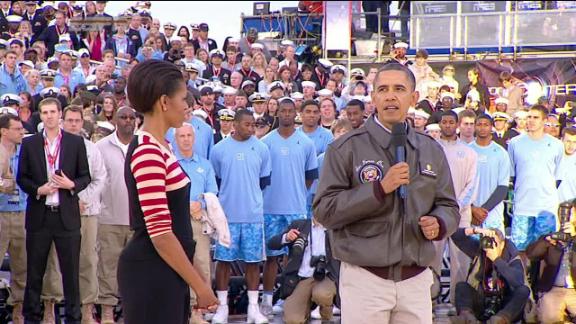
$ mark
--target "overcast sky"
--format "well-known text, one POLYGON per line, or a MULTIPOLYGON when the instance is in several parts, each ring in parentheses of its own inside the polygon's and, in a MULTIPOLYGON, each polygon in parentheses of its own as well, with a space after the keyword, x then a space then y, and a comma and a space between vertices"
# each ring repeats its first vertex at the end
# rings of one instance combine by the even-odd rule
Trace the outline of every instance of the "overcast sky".
MULTIPOLYGON (((151 13, 154 18, 160 19, 161 23, 168 21, 175 23, 179 27, 184 24, 190 28, 190 23, 200 23, 204 22, 208 24, 210 29, 209 33, 209 37, 215 39, 220 49, 224 40, 227 36, 239 37, 241 28, 241 13, 248 15, 252 15, 253 11, 253 1, 217 1, 212 2, 206 1, 199 2, 193 1, 152 1, 151 13)), ((108 1, 106 12, 114 16, 136 4, 136 1, 108 1)), ((296 7, 299 1, 271 1, 271 11, 281 10, 284 7, 296 7)))

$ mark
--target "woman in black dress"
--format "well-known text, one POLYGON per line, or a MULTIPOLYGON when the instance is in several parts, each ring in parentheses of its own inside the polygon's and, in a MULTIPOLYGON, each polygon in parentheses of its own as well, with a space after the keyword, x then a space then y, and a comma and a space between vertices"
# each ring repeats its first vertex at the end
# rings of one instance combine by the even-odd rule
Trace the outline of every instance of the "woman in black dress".
POLYGON ((143 128, 135 136, 128 149, 125 168, 125 178, 129 195, 131 227, 134 231, 133 238, 122 251, 118 266, 118 281, 126 324, 143 324, 147 323, 180 324, 188 323, 190 312, 189 286, 196 292, 199 308, 215 308, 217 300, 209 284, 204 281, 192 265, 195 244, 190 223, 189 201, 190 181, 179 165, 164 138, 169 127, 180 127, 185 120, 186 98, 186 86, 180 70, 172 63, 155 60, 148 60, 135 66, 130 75, 127 87, 129 100, 133 108, 144 115, 143 128))

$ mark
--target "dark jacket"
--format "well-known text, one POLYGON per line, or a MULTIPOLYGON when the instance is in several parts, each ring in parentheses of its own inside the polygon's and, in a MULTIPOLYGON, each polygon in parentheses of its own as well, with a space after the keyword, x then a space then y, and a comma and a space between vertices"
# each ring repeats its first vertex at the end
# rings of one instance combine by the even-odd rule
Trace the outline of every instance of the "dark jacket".
MULTIPOLYGON (((208 52, 218 48, 216 41, 210 38, 208 38, 208 45, 209 49, 208 52)), ((199 41, 196 39, 197 40, 192 40, 192 43, 194 47, 196 53, 200 47, 199 41)))
MULTIPOLYGON (((482 83, 478 82, 475 87, 478 92, 480 96, 480 105, 482 105, 487 110, 490 106, 490 96, 489 91, 486 85, 482 83)), ((472 86, 469 82, 461 89, 460 93, 461 95, 460 104, 464 105, 466 101, 466 97, 472 86)))
POLYGON ((515 137, 519 135, 520 135, 516 130, 512 129, 507 129, 509 130, 506 130, 502 137, 498 137, 496 132, 493 133, 493 138, 494 142, 495 142, 507 150, 507 147, 510 140, 515 137))
POLYGON ((409 126, 406 145, 407 161, 410 167, 410 183, 407 187, 408 196, 404 204, 396 193, 385 194, 379 183, 391 166, 395 164, 394 151, 391 134, 376 123, 374 115, 365 122, 364 127, 353 130, 330 144, 326 152, 323 168, 313 206, 316 219, 328 229, 332 231, 332 253, 336 259, 360 266, 384 267, 397 265, 427 267, 433 262, 435 251, 433 242, 425 238, 418 223, 421 216, 429 215, 437 218, 441 229, 436 239, 442 239, 452 234, 457 228, 460 218, 459 209, 448 164, 442 147, 433 138, 415 131, 409 126))
MULTIPOLYGON (((516 247, 510 240, 506 239, 504 248, 501 256, 494 261, 493 264, 500 278, 504 280, 505 295, 510 296, 513 290, 526 285, 524 274, 524 268, 516 247)), ((468 277, 468 282, 481 282, 484 268, 486 265, 486 260, 488 260, 480 247, 480 241, 471 236, 466 236, 464 228, 460 228, 451 237, 457 247, 469 257, 473 259, 468 277)))
MULTIPOLYGON (((59 35, 56 28, 56 24, 52 26, 48 26, 43 33, 39 35, 37 39, 45 42, 47 50, 46 56, 49 57, 53 56, 55 51, 55 45, 59 43, 59 35)), ((75 32, 69 30, 69 27, 65 27, 67 34, 68 32, 72 41, 74 50, 79 50, 80 46, 78 38, 75 32)))
MULTIPOLYGON (((115 38, 112 36, 106 40, 105 49, 110 49, 114 51, 114 56, 118 56, 119 51, 116 44, 115 38)), ((134 44, 128 35, 126 35, 127 39, 127 46, 124 50, 124 53, 128 53, 129 54, 133 57, 135 57, 137 53, 134 44)))
POLYGON ((30 21, 28 14, 24 14, 23 18, 24 20, 28 20, 32 26, 32 31, 34 35, 34 39, 36 38, 47 28, 48 24, 45 18, 44 18, 40 9, 37 9, 32 17, 30 21))
MULTIPOLYGON (((559 269, 563 255, 563 248, 559 245, 553 245, 545 239, 545 235, 538 240, 527 247, 526 252, 527 257, 532 260, 545 260, 545 267, 543 272, 537 283, 537 290, 540 292, 547 292, 551 290, 554 284, 555 279, 559 269)), ((572 244, 571 269, 571 274, 573 279, 576 279, 576 244, 572 244)))
MULTIPOLYGON (((26 214, 26 230, 35 231, 42 227, 44 223, 46 204, 46 196, 37 197, 37 189, 48 182, 48 177, 46 163, 46 157, 44 149, 44 138, 42 133, 38 133, 23 140, 19 162, 19 168, 17 178, 17 182, 21 189, 28 194, 26 214)), ((59 189, 60 215, 64 227, 68 230, 80 229, 81 224, 78 193, 85 189, 91 181, 87 156, 84 140, 80 137, 62 131, 62 141, 60 146, 59 167, 65 175, 75 183, 74 191, 59 189)))
MULTIPOLYGON (((306 220, 297 220, 291 223, 286 230, 282 234, 272 237, 267 243, 268 248, 272 250, 280 250, 287 246, 289 247, 288 261, 284 269, 283 274, 281 293, 282 297, 286 298, 291 295, 294 289, 301 278, 299 277, 298 272, 303 261, 304 249, 300 250, 293 248, 293 242, 286 244, 282 244, 282 236, 293 229, 298 229, 302 237, 307 238, 311 231, 312 220, 308 219, 306 220)), ((327 276, 337 284, 339 277, 339 271, 340 265, 338 261, 332 258, 330 246, 329 234, 327 230, 325 238, 326 244, 327 276)), ((305 248, 309 245, 308 239, 305 240, 305 248)))
MULTIPOLYGON (((226 85, 230 85, 230 83, 231 71, 228 70, 222 67, 220 67, 220 71, 218 77, 221 82, 226 85)), ((208 64, 207 68, 203 71, 202 78, 207 79, 211 81, 211 80, 214 75, 214 68, 212 64, 208 64)))

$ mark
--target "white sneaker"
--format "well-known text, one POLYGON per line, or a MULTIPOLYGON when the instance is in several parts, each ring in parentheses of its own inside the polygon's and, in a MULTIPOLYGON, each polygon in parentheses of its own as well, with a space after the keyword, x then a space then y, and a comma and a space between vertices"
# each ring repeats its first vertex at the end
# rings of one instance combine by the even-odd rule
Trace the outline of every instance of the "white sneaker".
POLYGON ((251 304, 248 306, 247 315, 247 323, 251 323, 262 324, 268 323, 268 318, 261 313, 257 304, 251 304))
POLYGON ((260 313, 267 317, 269 316, 273 316, 273 309, 272 305, 265 302, 262 302, 260 306, 260 313))
POLYGON ((320 308, 318 305, 311 313, 311 318, 317 320, 321 320, 322 318, 320 312, 320 308))
POLYGON ((229 311, 228 305, 219 305, 215 314, 212 318, 211 323, 218 324, 223 324, 228 323, 228 319, 229 311))
POLYGON ((282 313, 283 313, 283 308, 284 300, 280 299, 279 299, 273 307, 273 313, 274 315, 278 315, 282 313))
POLYGON ((341 311, 338 307, 334 306, 333 309, 333 315, 340 315, 341 313, 341 311))

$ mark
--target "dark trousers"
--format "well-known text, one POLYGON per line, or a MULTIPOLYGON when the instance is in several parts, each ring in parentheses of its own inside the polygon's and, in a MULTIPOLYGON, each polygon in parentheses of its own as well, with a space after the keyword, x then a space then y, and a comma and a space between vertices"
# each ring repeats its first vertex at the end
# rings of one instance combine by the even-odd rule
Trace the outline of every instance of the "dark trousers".
POLYGON ((27 277, 23 308, 23 313, 27 323, 40 323, 43 317, 41 298, 42 285, 49 252, 52 242, 54 242, 62 275, 65 301, 66 323, 81 323, 81 304, 79 292, 79 261, 81 237, 80 229, 68 230, 64 228, 59 212, 53 212, 47 211, 43 227, 33 231, 27 231, 26 235, 27 267, 27 277))
MULTIPOLYGON (((473 311, 477 319, 480 318, 484 312, 484 300, 479 293, 479 292, 466 282, 461 282, 456 285, 455 297, 457 310, 459 314, 463 309, 467 309, 473 311)), ((520 320, 523 313, 524 307, 528 299, 530 292, 529 288, 524 286, 514 289, 511 296, 504 299, 504 307, 496 315, 504 316, 512 322, 520 320)))
MULTIPOLYGON (((381 24, 381 33, 387 33, 390 31, 389 27, 389 23, 390 5, 391 1, 362 1, 363 12, 376 12, 379 7, 381 10, 380 14, 381 24)), ((373 33, 379 33, 378 28, 378 16, 373 14, 369 15, 366 15, 366 30, 373 33)))

